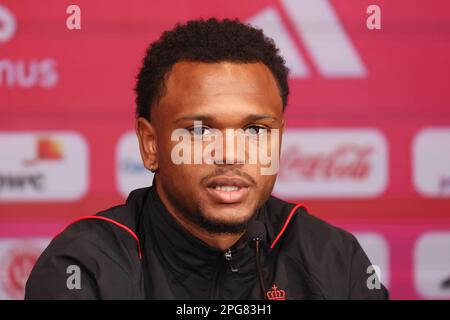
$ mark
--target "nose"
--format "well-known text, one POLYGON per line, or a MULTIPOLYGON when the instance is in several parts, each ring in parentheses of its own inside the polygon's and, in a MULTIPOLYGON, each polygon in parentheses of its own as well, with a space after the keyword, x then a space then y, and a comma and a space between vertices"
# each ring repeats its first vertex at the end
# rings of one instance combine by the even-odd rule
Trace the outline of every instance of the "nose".
POLYGON ((245 164, 246 156, 247 156, 245 134, 240 134, 239 130, 227 129, 222 134, 222 143, 218 145, 221 146, 222 150, 213 149, 213 155, 215 160, 215 164, 226 165, 241 165, 245 164), (216 151, 218 156, 216 158, 216 151))

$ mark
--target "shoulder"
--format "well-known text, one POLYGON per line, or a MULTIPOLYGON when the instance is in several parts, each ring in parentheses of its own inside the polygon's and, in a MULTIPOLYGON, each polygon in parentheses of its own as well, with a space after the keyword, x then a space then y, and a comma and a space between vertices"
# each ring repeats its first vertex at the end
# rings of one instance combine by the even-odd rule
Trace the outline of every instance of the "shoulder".
POLYGON ((290 203, 275 197, 271 196, 268 202, 271 224, 273 228, 274 239, 282 232, 283 234, 278 241, 288 243, 306 246, 304 249, 308 249, 308 245, 318 248, 331 245, 340 249, 351 249, 356 239, 352 234, 321 219, 310 213, 306 206, 302 204, 290 203))
POLYGON ((110 298, 117 298, 117 292, 113 288, 114 284, 119 285, 123 288, 123 294, 127 293, 130 297, 137 296, 132 291, 139 287, 138 283, 141 277, 140 250, 139 240, 135 234, 137 210, 127 200, 127 204, 114 207, 101 212, 95 215, 82 217, 71 223, 59 234, 55 237, 41 255, 35 265, 27 282, 26 288, 27 298, 77 298, 73 296, 80 295, 84 298, 107 298, 111 294, 110 298), (71 265, 81 270, 84 291, 67 291, 66 282, 68 275, 68 269, 71 265))
POLYGON ((279 241, 277 250, 296 266, 306 274, 310 282, 324 298, 339 299, 384 299, 388 297, 387 290, 382 286, 377 290, 370 290, 366 284, 369 275, 367 271, 371 264, 369 259, 353 234, 341 228, 334 226, 310 213, 305 206, 297 206, 278 199, 272 199, 272 203, 278 203, 277 208, 285 208, 278 214, 286 227, 282 237, 279 241))
POLYGON ((78 255, 82 252, 86 251, 91 255, 105 251, 109 253, 109 258, 118 261, 123 260, 127 260, 131 257, 137 258, 139 254, 138 245, 138 240, 136 234, 136 225, 134 219, 135 213, 129 209, 126 205, 120 205, 98 213, 91 216, 83 216, 72 222, 59 234, 53 239, 48 248, 50 252, 63 252, 66 254, 74 254, 78 255))
POLYGON ((137 230, 144 200, 149 188, 145 188, 132 191, 129 196, 125 204, 116 206, 100 212, 94 215, 86 216, 82 216, 69 224, 63 231, 54 238, 46 251, 55 252, 63 252, 67 254, 73 252, 77 254, 85 249, 103 251, 108 250, 110 258, 116 260, 126 260, 132 258, 139 258, 140 246, 137 230))

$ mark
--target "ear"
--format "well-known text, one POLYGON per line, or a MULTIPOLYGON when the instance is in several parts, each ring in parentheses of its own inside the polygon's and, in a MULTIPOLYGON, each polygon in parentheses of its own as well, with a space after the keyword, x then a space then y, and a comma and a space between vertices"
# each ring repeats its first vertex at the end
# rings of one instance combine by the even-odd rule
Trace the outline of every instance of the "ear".
POLYGON ((139 142, 139 146, 142 160, 145 167, 146 168, 154 173, 158 168, 157 145, 155 129, 152 123, 143 117, 139 117, 136 122, 136 134, 138 138, 139 142))

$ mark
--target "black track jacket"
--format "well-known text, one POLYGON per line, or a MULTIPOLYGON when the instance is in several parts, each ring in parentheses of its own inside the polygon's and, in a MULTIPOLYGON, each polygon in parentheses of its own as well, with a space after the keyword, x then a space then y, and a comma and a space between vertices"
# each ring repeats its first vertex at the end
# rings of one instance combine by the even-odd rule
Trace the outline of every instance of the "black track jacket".
MULTIPOLYGON (((37 261, 26 284, 25 299, 258 299, 262 298, 253 248, 242 239, 225 252, 211 247, 189 233, 176 222, 160 200, 155 186, 132 191, 125 204, 78 220, 70 225, 52 241, 37 261), (72 266, 78 268, 79 286, 74 285, 74 270, 72 266)), ((368 286, 370 261, 353 235, 330 225, 308 213, 305 207, 289 203, 271 196, 257 212, 254 218, 264 222, 267 238, 261 252, 262 271, 267 298, 280 300, 287 299, 387 299, 388 293, 384 286, 368 286)))

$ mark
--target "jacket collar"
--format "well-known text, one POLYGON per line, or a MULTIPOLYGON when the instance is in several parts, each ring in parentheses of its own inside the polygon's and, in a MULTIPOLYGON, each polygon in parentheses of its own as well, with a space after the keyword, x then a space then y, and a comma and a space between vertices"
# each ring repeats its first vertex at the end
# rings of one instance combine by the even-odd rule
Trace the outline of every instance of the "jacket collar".
MULTIPOLYGON (((224 264, 224 252, 216 248, 210 246, 194 236, 185 229, 176 221, 162 202, 158 194, 155 184, 148 189, 146 198, 142 208, 140 225, 142 229, 142 234, 144 246, 144 256, 146 251, 156 249, 169 266, 176 272, 182 274, 186 274, 186 272, 198 272, 204 274, 216 272, 218 265, 224 264)), ((253 270, 254 260, 254 252, 246 241, 245 233, 238 242, 231 247, 232 261, 233 265, 242 272, 246 270, 253 270), (246 265, 251 264, 250 268, 246 265)), ((265 204, 255 213, 255 219, 262 221, 268 227, 266 223, 267 210, 265 204)), ((272 232, 269 225, 266 244, 269 244, 272 232)), ((265 245, 262 254, 267 254, 269 245, 265 245)))

